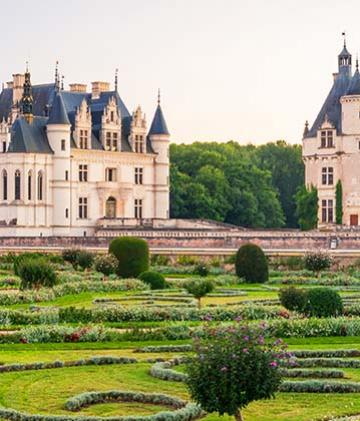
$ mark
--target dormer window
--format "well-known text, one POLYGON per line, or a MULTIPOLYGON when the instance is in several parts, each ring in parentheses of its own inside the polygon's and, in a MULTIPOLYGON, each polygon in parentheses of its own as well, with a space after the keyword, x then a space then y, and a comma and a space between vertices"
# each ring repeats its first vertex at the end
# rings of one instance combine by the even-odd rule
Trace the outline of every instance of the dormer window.
POLYGON ((143 136, 141 135, 135 135, 135 152, 138 153, 144 153, 144 149, 143 144, 144 143, 143 136))
POLYGON ((321 137, 321 148, 333 148, 334 146, 333 130, 323 130, 322 129, 320 139, 321 137))
POLYGON ((110 151, 117 151, 118 149, 118 133, 116 132, 106 132, 106 138, 105 149, 110 151))
POLYGON ((85 130, 81 129, 80 132, 80 140, 79 144, 81 149, 88 149, 88 130, 85 130))

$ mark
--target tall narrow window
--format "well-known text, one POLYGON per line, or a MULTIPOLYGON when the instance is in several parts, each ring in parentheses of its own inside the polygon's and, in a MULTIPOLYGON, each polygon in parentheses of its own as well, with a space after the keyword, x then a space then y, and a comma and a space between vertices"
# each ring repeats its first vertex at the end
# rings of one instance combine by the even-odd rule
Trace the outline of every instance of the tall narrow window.
POLYGON ((6 141, 3 141, 2 144, 2 150, 4 154, 6 152, 7 144, 6 146, 6 141))
POLYGON ((43 200, 43 175, 41 171, 38 174, 37 184, 38 192, 38 200, 41 201, 43 200))
POLYGON ((8 199, 7 186, 7 174, 6 170, 3 170, 2 176, 3 184, 3 200, 7 200, 8 199))
POLYGON ((136 167, 135 170, 135 184, 140 185, 144 184, 143 183, 143 168, 141 167, 136 167))
POLYGON ((105 177, 106 181, 113 182, 117 181, 116 180, 116 168, 106 168, 106 172, 105 177))
POLYGON ((138 153, 143 153, 144 151, 143 140, 143 136, 141 135, 135 135, 135 152, 138 153))
POLYGON ((69 177, 69 171, 67 170, 65 170, 65 181, 68 181, 69 177))
POLYGON ((117 151, 118 149, 118 133, 114 132, 116 133, 113 133, 112 144, 112 149, 113 151, 117 151))
POLYGON ((30 170, 28 173, 28 200, 32 200, 32 173, 30 170))
POLYGON ((141 219, 142 217, 142 204, 143 206, 142 201, 143 203, 142 199, 135 199, 134 206, 134 210, 135 218, 137 219, 141 219))
POLYGON ((320 134, 321 144, 321 148, 333 148, 334 146, 334 139, 333 130, 322 130, 320 134))
POLYGON ((106 132, 106 142, 105 149, 107 150, 111 150, 111 132, 106 132))
POLYGON ((80 132, 80 142, 79 142, 81 150, 82 149, 88 149, 88 130, 85 130, 81 129, 80 132))
POLYGON ((333 203, 334 203, 332 199, 324 199, 326 200, 322 200, 322 222, 326 223, 332 223, 333 221, 334 212, 333 211, 333 203))
POLYGON ((80 164, 79 167, 79 181, 82 182, 87 182, 88 180, 88 165, 84 164, 80 164))
POLYGON ((79 197, 79 219, 87 219, 88 209, 87 207, 88 203, 87 197, 79 197))
POLYGON ((322 168, 322 184, 325 185, 333 185, 334 183, 334 172, 333 167, 326 167, 322 168))
POLYGON ((61 141, 61 150, 64 151, 66 150, 66 141, 67 140, 63 139, 61 141))
POLYGON ((69 210, 67 207, 65 210, 65 218, 68 218, 69 216, 69 210))
POLYGON ((18 170, 16 170, 15 175, 15 200, 20 200, 21 196, 21 178, 20 171, 18 170))

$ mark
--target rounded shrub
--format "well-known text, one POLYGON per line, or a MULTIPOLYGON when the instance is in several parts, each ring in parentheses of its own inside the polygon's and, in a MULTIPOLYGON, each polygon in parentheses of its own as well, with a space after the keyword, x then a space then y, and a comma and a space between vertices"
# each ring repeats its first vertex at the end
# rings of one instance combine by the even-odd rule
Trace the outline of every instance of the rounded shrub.
POLYGON ((198 308, 201 308, 201 298, 206 296, 209 293, 213 291, 215 287, 213 282, 209 280, 193 280, 186 282, 184 285, 185 290, 190 294, 194 296, 198 301, 198 308))
POLYGON ((288 310, 293 311, 303 312, 307 302, 307 292, 302 289, 296 288, 292 286, 287 288, 282 288, 279 293, 279 298, 282 305, 288 310))
POLYGON ((64 249, 62 252, 62 257, 64 261, 68 262, 74 266, 76 266, 79 253, 81 252, 81 250, 74 248, 70 248, 72 249, 64 249))
POLYGON ((236 273, 239 278, 244 278, 246 282, 255 283, 262 283, 268 281, 269 272, 268 267, 268 263, 265 255, 262 249, 258 246, 254 244, 249 243, 240 247, 236 255, 235 264, 236 273))
POLYGON ((101 273, 105 275, 105 276, 109 276, 111 274, 115 273, 117 262, 116 258, 114 256, 107 254, 109 255, 100 255, 95 258, 95 267, 96 271, 101 273))
POLYGON ((311 252, 306 254, 304 258, 304 264, 306 269, 316 273, 318 274, 322 271, 330 268, 332 263, 332 259, 330 255, 325 252, 319 251, 315 251, 317 252, 311 252))
POLYGON ((23 289, 27 289, 43 287, 53 287, 56 283, 56 274, 51 265, 45 258, 23 258, 18 266, 18 272, 21 279, 20 288, 23 289))
POLYGON ((209 270, 208 266, 204 263, 199 263, 201 264, 196 265, 193 272, 196 275, 198 275, 203 277, 208 276, 209 272, 209 270))
POLYGON ((343 306, 342 299, 338 292, 332 289, 323 287, 325 288, 319 287, 321 288, 311 288, 307 293, 307 301, 305 309, 308 315, 315 317, 327 317, 338 316, 342 314, 343 310, 343 306))
POLYGON ((111 241, 109 248, 109 252, 114 255, 118 262, 116 272, 121 277, 127 278, 138 277, 143 272, 149 271, 149 250, 147 242, 142 239, 134 237, 120 237, 111 241))
POLYGON ((157 272, 153 271, 145 271, 139 275, 139 279, 149 285, 152 290, 164 289, 168 286, 167 285, 165 278, 163 275, 157 272))
POLYGON ((89 252, 84 250, 80 250, 77 255, 76 264, 76 265, 80 266, 80 268, 84 270, 92 267, 94 261, 94 257, 92 253, 89 252))

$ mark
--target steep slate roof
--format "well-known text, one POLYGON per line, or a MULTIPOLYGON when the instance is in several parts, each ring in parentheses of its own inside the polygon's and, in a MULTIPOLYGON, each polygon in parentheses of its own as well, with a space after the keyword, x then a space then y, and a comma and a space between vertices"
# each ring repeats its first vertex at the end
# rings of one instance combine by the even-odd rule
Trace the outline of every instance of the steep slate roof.
POLYGON ((164 134, 168 135, 170 134, 167 127, 166 123, 160 104, 158 104, 152 123, 149 131, 149 135, 160 134, 164 134))
POLYGON ((48 142, 46 131, 47 117, 42 117, 34 116, 32 124, 28 124, 24 117, 17 118, 12 127, 11 140, 9 145, 8 152, 13 153, 21 153, 25 152, 32 153, 39 153, 52 154, 53 152, 48 142))
POLYGON ((347 90, 346 93, 346 95, 360 95, 360 74, 358 68, 356 68, 356 70, 351 80, 347 90))
POLYGON ((61 94, 62 93, 58 93, 56 96, 52 106, 50 114, 48 119, 47 124, 65 124, 70 125, 70 123, 65 107, 61 94))

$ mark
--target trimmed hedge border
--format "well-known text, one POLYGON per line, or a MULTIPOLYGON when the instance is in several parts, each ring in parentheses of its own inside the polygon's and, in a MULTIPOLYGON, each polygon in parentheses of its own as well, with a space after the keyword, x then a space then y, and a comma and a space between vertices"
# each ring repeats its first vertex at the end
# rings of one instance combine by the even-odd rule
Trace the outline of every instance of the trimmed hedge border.
POLYGON ((330 358, 307 358, 305 359, 295 359, 293 362, 293 367, 300 367, 304 368, 317 367, 328 367, 349 368, 360 368, 360 360, 355 359, 351 360, 350 359, 330 358))
POLYGON ((317 380, 311 381, 286 381, 281 384, 279 390, 281 392, 304 393, 360 393, 360 383, 348 382, 332 382, 317 380))
POLYGON ((133 351, 136 353, 153 353, 174 352, 189 352, 193 350, 193 349, 192 345, 188 344, 183 344, 185 345, 169 345, 151 346, 147 346, 139 348, 137 348, 133 351))
POLYGON ((292 378, 344 378, 346 373, 340 370, 325 370, 317 369, 319 370, 296 369, 281 369, 281 373, 283 377, 292 378))
POLYGON ((332 358, 355 357, 360 357, 360 350, 356 349, 339 349, 335 350, 296 350, 291 352, 295 357, 300 358, 332 358))
POLYGON ((150 371, 151 376, 160 379, 170 381, 185 382, 188 377, 186 373, 182 373, 171 369, 171 367, 178 365, 184 362, 184 359, 173 359, 173 360, 162 362, 155 363, 151 368, 150 371))

